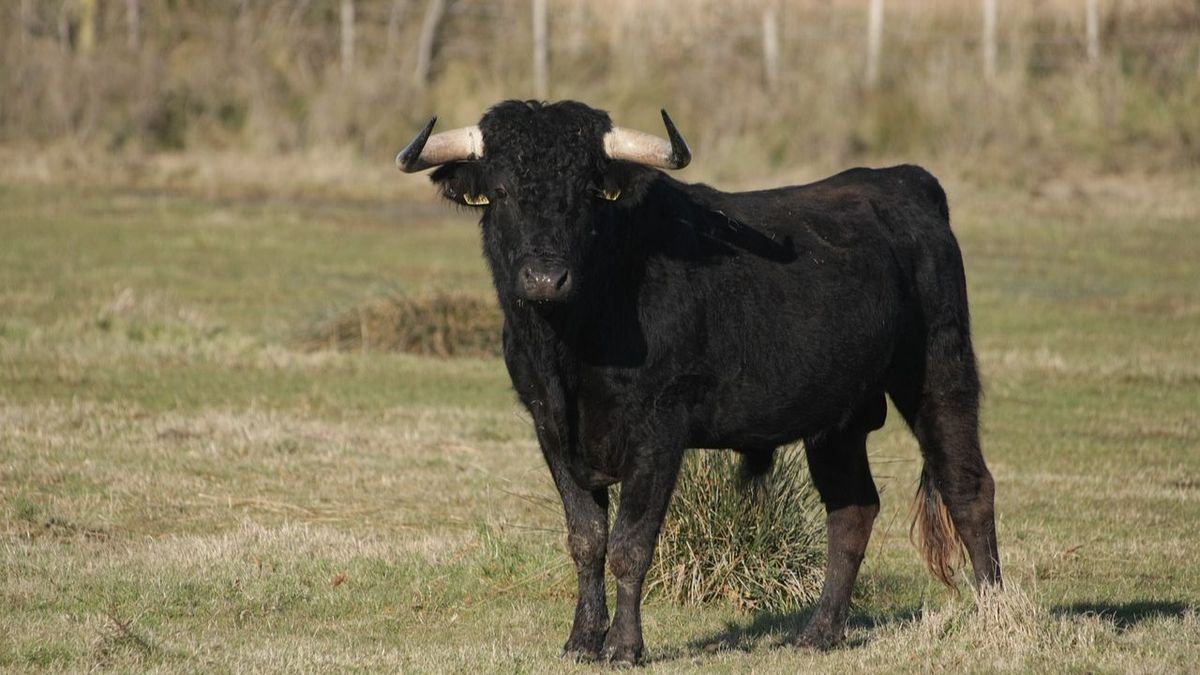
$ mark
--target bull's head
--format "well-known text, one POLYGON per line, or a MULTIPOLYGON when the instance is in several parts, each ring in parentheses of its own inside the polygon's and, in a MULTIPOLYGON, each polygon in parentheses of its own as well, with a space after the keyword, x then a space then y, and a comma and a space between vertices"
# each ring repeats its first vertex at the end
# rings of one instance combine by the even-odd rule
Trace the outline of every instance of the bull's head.
POLYGON ((508 101, 488 110, 478 125, 432 134, 435 116, 396 158, 398 167, 407 173, 438 167, 431 177, 448 200, 482 210, 483 243, 499 293, 539 303, 569 301, 583 283, 579 279, 595 250, 597 237, 619 225, 619 211, 638 204, 660 169, 680 169, 690 161, 690 151, 664 109, 662 113, 668 139, 614 126, 606 113, 576 102, 547 103, 508 101))

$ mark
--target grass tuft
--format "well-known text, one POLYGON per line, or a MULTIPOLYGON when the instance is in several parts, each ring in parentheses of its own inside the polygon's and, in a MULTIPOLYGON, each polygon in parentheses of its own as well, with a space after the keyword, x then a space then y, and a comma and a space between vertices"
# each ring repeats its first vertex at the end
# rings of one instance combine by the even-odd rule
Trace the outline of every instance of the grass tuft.
POLYGON ((795 611, 810 604, 819 596, 824 549, 824 523, 818 497, 809 480, 806 467, 798 449, 780 450, 774 468, 760 483, 742 486, 738 478, 738 459, 732 452, 692 452, 686 457, 648 578, 648 589, 678 603, 691 606, 727 602, 743 610, 795 611))
POLYGON ((120 654, 125 653, 134 657, 135 662, 140 662, 143 658, 151 656, 157 651, 157 647, 135 624, 134 619, 124 619, 118 616, 115 609, 110 608, 103 613, 103 622, 97 629, 97 634, 93 644, 93 657, 97 667, 108 668, 114 666, 114 659, 120 654))
POLYGON ((371 301, 339 314, 315 327, 303 339, 304 345, 311 350, 326 348, 344 351, 397 351, 437 357, 474 356, 498 356, 501 352, 501 314, 493 301, 473 295, 447 292, 435 292, 424 295, 413 296, 397 293, 371 301))

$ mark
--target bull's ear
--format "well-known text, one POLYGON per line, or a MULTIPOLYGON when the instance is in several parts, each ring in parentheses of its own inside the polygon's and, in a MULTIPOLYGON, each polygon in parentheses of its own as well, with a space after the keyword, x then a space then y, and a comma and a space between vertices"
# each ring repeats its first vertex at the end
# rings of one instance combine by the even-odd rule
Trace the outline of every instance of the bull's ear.
POLYGON ((482 168, 475 162, 457 162, 442 165, 431 174, 430 179, 438 186, 443 197, 460 205, 479 207, 485 206, 489 203, 488 188, 482 168))
POLYGON ((602 184, 597 186, 596 196, 601 199, 614 202, 622 206, 637 205, 644 197, 652 183, 662 175, 659 171, 636 163, 623 161, 614 161, 607 166, 602 177, 602 184))

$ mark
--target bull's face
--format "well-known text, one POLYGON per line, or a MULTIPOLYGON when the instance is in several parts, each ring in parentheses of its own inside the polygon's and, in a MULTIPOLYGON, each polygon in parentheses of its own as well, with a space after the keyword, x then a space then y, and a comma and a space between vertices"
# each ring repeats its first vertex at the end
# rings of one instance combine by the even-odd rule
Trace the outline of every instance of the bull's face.
POLYGON ((611 225, 618 210, 636 205, 657 173, 654 168, 682 168, 690 158, 689 150, 664 111, 669 140, 613 126, 607 114, 576 102, 549 104, 509 101, 492 108, 476 126, 431 135, 433 119, 396 159, 402 171, 416 171, 437 166, 432 178, 447 199, 468 207, 481 209, 484 245, 498 293, 534 303, 559 303, 571 301, 588 282, 583 277, 600 231, 611 225))

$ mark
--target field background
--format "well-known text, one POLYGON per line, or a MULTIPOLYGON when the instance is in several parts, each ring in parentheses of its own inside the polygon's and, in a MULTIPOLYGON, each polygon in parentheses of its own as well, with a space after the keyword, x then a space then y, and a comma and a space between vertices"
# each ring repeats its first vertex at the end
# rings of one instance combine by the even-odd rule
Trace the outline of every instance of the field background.
MULTIPOLYGON (((354 2, 354 58, 344 61, 344 2, 47 2, 5 2, 0 11, 0 670, 589 671, 554 659, 569 628, 574 584, 554 490, 499 361, 312 346, 314 330, 385 297, 446 292, 487 300, 490 290, 472 218, 435 202, 424 179, 397 175, 390 158, 430 113, 448 126, 471 123, 491 101, 532 94, 530 3, 448 2, 426 78, 414 77, 426 2, 354 2)), ((999 537, 1009 590, 981 601, 947 591, 928 578, 907 539, 907 505, 919 471, 918 450, 894 413, 869 446, 884 505, 860 580, 847 647, 823 655, 772 647, 807 613, 742 612, 729 603, 691 609, 652 596, 644 613, 650 671, 792 672, 799 670, 1184 672, 1194 668, 1200 635, 1200 113, 1200 8, 1190 2, 1099 2, 1099 55, 1089 57, 1085 1, 1051 0, 1000 6, 996 72, 982 71, 979 2, 887 2, 878 78, 864 77, 868 1, 591 3, 549 0, 549 93, 612 109, 622 123, 654 130, 658 106, 667 106, 696 151, 685 176, 732 188, 812 181, 848 165, 916 161, 942 177, 965 258, 986 395, 983 445, 998 484, 999 537), (773 11, 779 32, 779 75, 765 76, 762 18, 773 11)))

